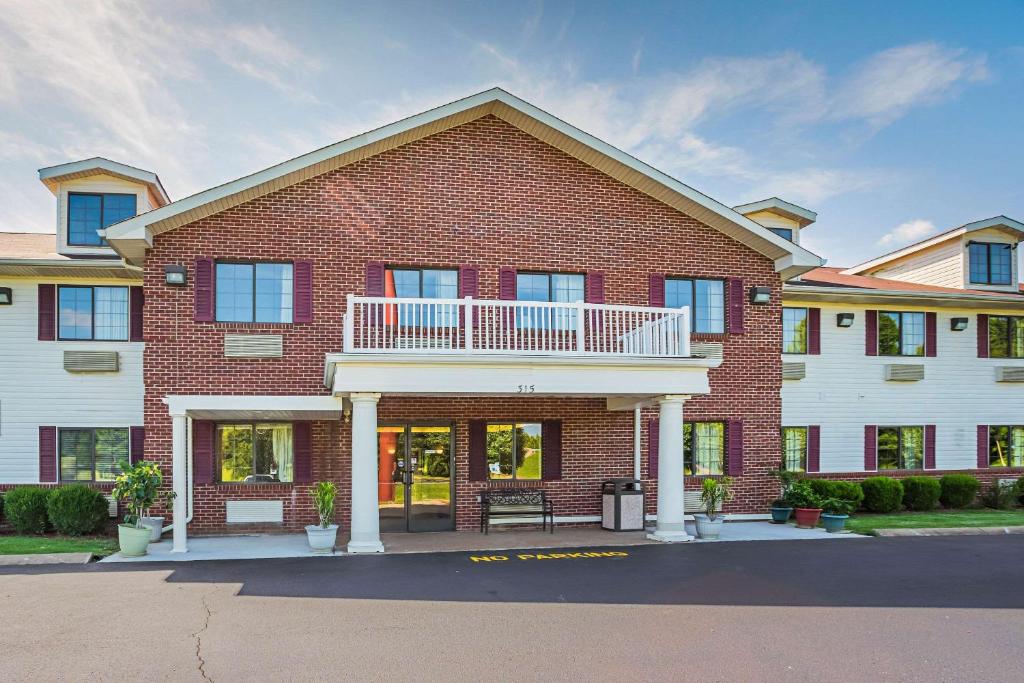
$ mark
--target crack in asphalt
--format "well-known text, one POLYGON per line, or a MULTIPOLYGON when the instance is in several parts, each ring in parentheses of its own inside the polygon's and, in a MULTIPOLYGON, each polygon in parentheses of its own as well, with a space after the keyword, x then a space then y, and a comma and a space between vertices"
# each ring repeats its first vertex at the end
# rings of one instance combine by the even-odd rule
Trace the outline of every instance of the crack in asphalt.
POLYGON ((207 595, 201 595, 201 602, 206 613, 202 627, 191 635, 196 640, 196 649, 197 667, 200 674, 204 680, 212 682, 213 679, 208 676, 205 670, 206 663, 202 655, 202 635, 208 628, 210 620, 212 616, 212 612, 207 602, 207 595))

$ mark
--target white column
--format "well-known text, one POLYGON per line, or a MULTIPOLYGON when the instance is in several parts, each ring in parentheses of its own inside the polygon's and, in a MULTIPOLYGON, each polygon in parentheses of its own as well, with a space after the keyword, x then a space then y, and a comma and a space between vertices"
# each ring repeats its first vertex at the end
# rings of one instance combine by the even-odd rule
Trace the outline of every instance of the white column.
POLYGON ((351 516, 351 536, 346 550, 351 553, 384 552, 384 547, 380 540, 378 499, 377 409, 380 394, 361 393, 351 395, 352 409, 351 425, 352 429, 351 516))
POLYGON ((667 542, 676 542, 693 540, 685 530, 684 515, 684 451, 683 428, 683 405, 688 396, 673 395, 659 398, 660 414, 659 418, 657 522, 655 532, 647 535, 649 539, 667 542))
POLYGON ((182 553, 187 552, 187 514, 188 480, 187 474, 188 464, 188 454, 187 443, 188 429, 187 418, 185 414, 172 414, 172 480, 173 490, 176 495, 173 505, 173 539, 172 552, 182 553))

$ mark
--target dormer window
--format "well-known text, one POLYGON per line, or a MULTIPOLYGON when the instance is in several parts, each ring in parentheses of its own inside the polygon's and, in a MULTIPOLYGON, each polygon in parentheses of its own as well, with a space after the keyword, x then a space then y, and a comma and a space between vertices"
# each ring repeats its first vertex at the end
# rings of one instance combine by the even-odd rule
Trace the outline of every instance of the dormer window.
POLYGON ((793 242, 793 230, 788 228, 768 227, 767 229, 777 235, 789 241, 793 242))
POLYGON ((971 242, 969 246, 969 275, 971 284, 1000 285, 1010 285, 1012 280, 1012 248, 1010 244, 971 242))
POLYGON ((98 231, 120 221, 133 217, 137 211, 137 197, 133 194, 123 194, 105 193, 101 194, 72 192, 68 194, 68 245, 92 247, 97 246, 106 246, 106 241, 99 235, 98 231))

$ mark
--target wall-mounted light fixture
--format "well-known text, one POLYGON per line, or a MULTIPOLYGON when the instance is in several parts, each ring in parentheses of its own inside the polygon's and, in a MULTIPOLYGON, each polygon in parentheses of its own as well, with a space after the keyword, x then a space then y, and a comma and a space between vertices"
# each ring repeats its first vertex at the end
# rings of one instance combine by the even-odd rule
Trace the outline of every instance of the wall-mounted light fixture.
POLYGON ((165 274, 165 283, 169 285, 178 286, 182 286, 186 284, 186 267, 181 265, 169 264, 164 266, 165 274))
POLYGON ((771 289, 768 287, 755 287, 750 287, 750 303, 758 305, 761 305, 769 303, 771 296, 771 289))
POLYGON ((13 299, 12 289, 8 287, 0 287, 0 305, 12 305, 13 299))
POLYGON ((854 313, 837 313, 837 326, 845 328, 851 327, 854 321, 854 313))
POLYGON ((968 318, 964 317, 955 317, 951 319, 950 326, 951 331, 963 331, 967 328, 968 324, 968 318))

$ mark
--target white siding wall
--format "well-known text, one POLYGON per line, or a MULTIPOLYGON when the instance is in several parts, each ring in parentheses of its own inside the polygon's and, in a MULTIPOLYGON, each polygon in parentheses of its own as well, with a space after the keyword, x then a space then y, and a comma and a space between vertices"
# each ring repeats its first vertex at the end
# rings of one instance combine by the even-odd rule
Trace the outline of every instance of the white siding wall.
POLYGON ((903 260, 868 273, 878 277, 945 287, 964 288, 963 245, 959 238, 915 254, 903 260))
POLYGON ((34 483, 38 481, 38 427, 43 424, 64 427, 126 427, 143 424, 142 342, 43 342, 37 340, 37 287, 38 283, 111 284, 123 285, 136 284, 124 280, 110 281, 58 279, 0 278, 0 286, 13 287, 14 306, 0 306, 0 483, 34 483), (87 374, 71 374, 62 369, 64 349, 119 351, 121 368, 117 373, 87 374))
MULTIPOLYGON (((981 424, 1019 424, 1024 421, 1024 384, 998 383, 994 380, 997 365, 1024 365, 1024 360, 976 358, 976 311, 946 309, 937 311, 938 354, 936 358, 865 356, 865 309, 882 307, 858 305, 804 304, 787 299, 785 306, 821 307, 821 356, 783 354, 783 360, 806 362, 806 378, 782 383, 783 426, 821 425, 820 464, 822 472, 863 472, 863 425, 936 425, 936 464, 938 469, 964 469, 976 466, 976 425, 981 424), (883 365, 900 362, 925 364, 925 379, 917 382, 885 382, 883 365), (837 328, 836 313, 855 312, 855 324, 850 328, 837 328), (950 331, 951 317, 968 317, 970 326, 963 332, 950 331)), ((929 310, 922 308, 895 306, 886 310, 929 310)))

